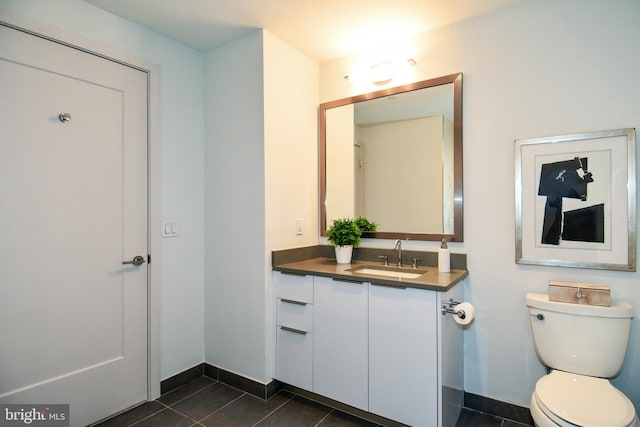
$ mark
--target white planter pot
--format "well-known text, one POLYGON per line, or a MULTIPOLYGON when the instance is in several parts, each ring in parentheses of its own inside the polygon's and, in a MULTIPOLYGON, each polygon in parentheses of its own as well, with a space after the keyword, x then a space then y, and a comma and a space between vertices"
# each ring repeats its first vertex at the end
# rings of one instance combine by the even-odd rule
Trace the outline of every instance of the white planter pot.
POLYGON ((335 246, 336 260, 338 264, 350 264, 351 262, 353 246, 349 245, 347 246, 335 246))

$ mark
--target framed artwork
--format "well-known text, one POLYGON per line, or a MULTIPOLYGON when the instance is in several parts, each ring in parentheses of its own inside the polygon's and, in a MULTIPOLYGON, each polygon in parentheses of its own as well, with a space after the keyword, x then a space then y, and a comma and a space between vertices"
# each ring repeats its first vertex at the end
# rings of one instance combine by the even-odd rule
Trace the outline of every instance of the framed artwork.
POLYGON ((617 130, 516 140, 515 147, 516 263, 524 264, 631 271, 636 271, 636 184, 635 161, 635 128, 617 130))

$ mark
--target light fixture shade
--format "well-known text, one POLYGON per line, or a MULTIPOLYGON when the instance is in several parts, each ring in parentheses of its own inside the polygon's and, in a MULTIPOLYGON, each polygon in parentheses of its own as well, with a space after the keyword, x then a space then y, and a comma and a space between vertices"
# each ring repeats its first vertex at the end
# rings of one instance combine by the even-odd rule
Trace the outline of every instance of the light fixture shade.
POLYGON ((370 68, 370 73, 369 80, 374 83, 382 83, 387 81, 392 80, 394 73, 394 67, 392 62, 386 61, 387 62, 382 62, 375 65, 370 68))
POLYGON ((400 62, 389 61, 380 62, 372 66, 354 70, 353 72, 345 77, 351 84, 364 84, 368 83, 379 84, 388 82, 392 80, 396 74, 402 74, 406 69, 416 65, 416 61, 412 58, 400 62))

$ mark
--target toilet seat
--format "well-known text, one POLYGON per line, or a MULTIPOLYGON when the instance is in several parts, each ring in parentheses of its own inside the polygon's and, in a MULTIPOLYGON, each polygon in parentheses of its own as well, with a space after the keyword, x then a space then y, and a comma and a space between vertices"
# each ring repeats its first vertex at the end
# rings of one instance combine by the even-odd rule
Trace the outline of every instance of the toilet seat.
POLYGON ((607 379, 591 377, 559 371, 553 371, 537 382, 531 404, 535 402, 543 414, 559 426, 606 427, 626 427, 638 425, 634 407, 630 400, 621 392, 614 387, 607 379))
POLYGON ((543 404, 539 402, 537 397, 534 392, 530 404, 530 412, 533 419, 536 427, 576 427, 575 425, 562 420, 551 413, 543 404))

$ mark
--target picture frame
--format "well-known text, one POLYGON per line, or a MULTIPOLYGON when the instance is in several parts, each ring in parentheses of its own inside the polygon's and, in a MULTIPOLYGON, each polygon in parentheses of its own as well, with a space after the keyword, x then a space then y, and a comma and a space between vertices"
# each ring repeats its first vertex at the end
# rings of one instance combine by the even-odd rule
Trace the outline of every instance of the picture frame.
POLYGON ((628 271, 636 271, 636 181, 635 158, 635 127, 615 130, 515 140, 515 262, 521 264, 628 271))

